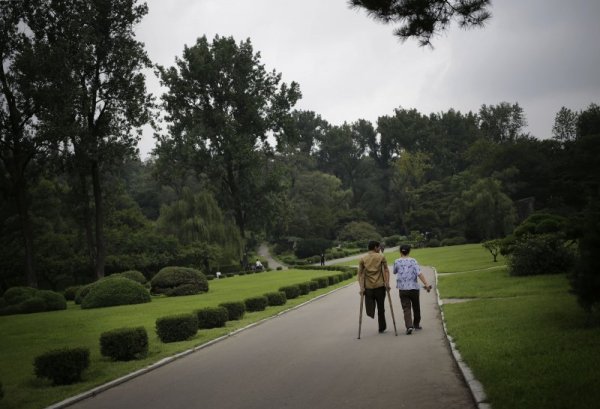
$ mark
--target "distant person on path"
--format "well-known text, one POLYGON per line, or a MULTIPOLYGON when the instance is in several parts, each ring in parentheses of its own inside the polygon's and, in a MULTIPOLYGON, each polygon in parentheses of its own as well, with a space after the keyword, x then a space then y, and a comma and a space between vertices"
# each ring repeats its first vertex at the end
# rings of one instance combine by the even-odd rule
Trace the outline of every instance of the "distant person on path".
POLYGON ((255 270, 257 271, 261 271, 263 270, 263 266, 259 259, 257 259, 255 265, 255 270))
POLYGON ((370 241, 368 245, 369 252, 363 257, 360 260, 358 272, 358 279, 361 297, 364 293, 366 314, 370 317, 374 319, 375 311, 375 305, 377 308, 379 333, 383 333, 387 328, 386 324, 384 303, 386 295, 386 291, 389 290, 389 271, 385 257, 380 252, 380 243, 376 241, 370 241))
POLYGON ((320 258, 320 265, 323 266, 325 265, 325 257, 324 253, 321 253, 320 258))
POLYGON ((419 297, 420 293, 418 278, 422 281, 427 292, 431 291, 432 286, 428 284, 416 260, 409 256, 411 248, 409 245, 400 245, 400 258, 394 261, 393 272, 396 276, 397 286, 404 315, 404 320, 406 328, 406 334, 411 335, 414 329, 419 330, 423 328, 420 325, 421 318, 419 297))

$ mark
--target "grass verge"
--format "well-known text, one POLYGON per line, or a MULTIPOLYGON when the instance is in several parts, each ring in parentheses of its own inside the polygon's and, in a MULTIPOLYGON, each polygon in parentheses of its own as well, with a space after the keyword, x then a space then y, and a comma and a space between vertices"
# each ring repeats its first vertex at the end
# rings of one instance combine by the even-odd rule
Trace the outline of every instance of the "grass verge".
POLYGON ((247 298, 276 290, 282 286, 302 283, 316 277, 337 274, 331 271, 301 270, 270 271, 269 272, 210 281, 210 291, 204 294, 182 297, 154 297, 151 303, 135 305, 83 310, 70 302, 67 311, 60 311, 0 317, 0 381, 3 385, 4 397, 0 402, 0 407, 7 409, 33 409, 42 408, 147 366, 164 358, 197 346, 297 305, 340 286, 348 284, 349 280, 334 286, 323 288, 287 302, 284 306, 268 307, 265 311, 248 313, 239 321, 228 321, 226 327, 200 331, 190 340, 166 344, 160 342, 155 331, 155 322, 157 318, 168 315, 191 312, 197 309, 231 301, 242 301, 247 298), (53 387, 47 382, 35 378, 32 365, 34 357, 50 349, 78 346, 91 348, 91 367, 83 374, 83 382, 71 385, 53 387), (141 360, 126 362, 115 362, 100 355, 99 340, 101 332, 128 326, 145 326, 149 337, 149 352, 147 357, 141 360))

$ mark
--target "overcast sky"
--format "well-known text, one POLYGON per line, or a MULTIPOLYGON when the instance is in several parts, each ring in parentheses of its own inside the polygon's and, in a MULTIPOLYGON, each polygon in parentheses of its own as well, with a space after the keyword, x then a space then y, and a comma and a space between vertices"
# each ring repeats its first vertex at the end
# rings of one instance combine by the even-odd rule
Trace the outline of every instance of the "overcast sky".
MULTIPOLYGON (((482 104, 519 103, 524 109, 528 122, 527 132, 540 139, 550 137, 555 115, 562 106, 575 110, 585 109, 591 102, 600 104, 600 0, 510 0, 492 1, 492 18, 483 29, 462 30, 455 24, 445 33, 433 40, 434 49, 419 47, 415 39, 402 43, 392 34, 394 27, 374 21, 362 10, 350 9, 345 0, 148 0, 149 12, 136 30, 153 63, 172 67, 176 56, 181 56, 184 45, 193 45, 198 37, 206 35, 210 42, 215 35, 235 37, 237 43, 250 37, 255 51, 261 52, 261 60, 267 69, 282 73, 284 82, 299 82, 303 96, 295 108, 314 111, 334 125, 364 118, 376 124, 378 116, 392 115, 395 108, 415 108, 422 113, 443 112, 453 108, 462 112, 477 112, 482 104)), ((155 145, 151 131, 146 129, 139 147, 144 159, 155 145)), ((148 90, 158 96, 162 93, 157 78, 148 73, 148 90)))

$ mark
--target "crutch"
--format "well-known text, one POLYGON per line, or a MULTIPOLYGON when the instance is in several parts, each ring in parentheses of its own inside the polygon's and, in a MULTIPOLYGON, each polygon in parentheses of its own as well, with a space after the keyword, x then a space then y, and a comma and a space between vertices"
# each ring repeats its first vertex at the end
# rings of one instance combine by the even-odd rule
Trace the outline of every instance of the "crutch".
POLYGON ((364 291, 362 292, 361 293, 360 309, 359 316, 359 322, 358 335, 358 339, 360 339, 362 322, 363 311, 364 299, 365 295, 364 296, 364 291))
POLYGON ((395 336, 399 335, 397 333, 397 331, 395 319, 390 293, 390 290, 391 289, 387 288, 387 293, 390 306, 390 309, 394 326, 395 336))

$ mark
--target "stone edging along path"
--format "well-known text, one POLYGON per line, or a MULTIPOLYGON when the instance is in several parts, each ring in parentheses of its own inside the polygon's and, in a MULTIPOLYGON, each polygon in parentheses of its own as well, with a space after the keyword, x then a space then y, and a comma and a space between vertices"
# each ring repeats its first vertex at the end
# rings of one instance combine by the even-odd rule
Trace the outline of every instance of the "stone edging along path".
POLYGON ((479 409, 491 409, 491 405, 487 402, 487 398, 483 386, 475 377, 471 370, 463 359, 452 338, 448 333, 444 313, 442 308, 443 304, 438 288, 438 275, 437 271, 433 266, 432 268, 435 276, 437 301, 441 315, 444 332, 450 346, 454 358, 468 386, 479 409))

